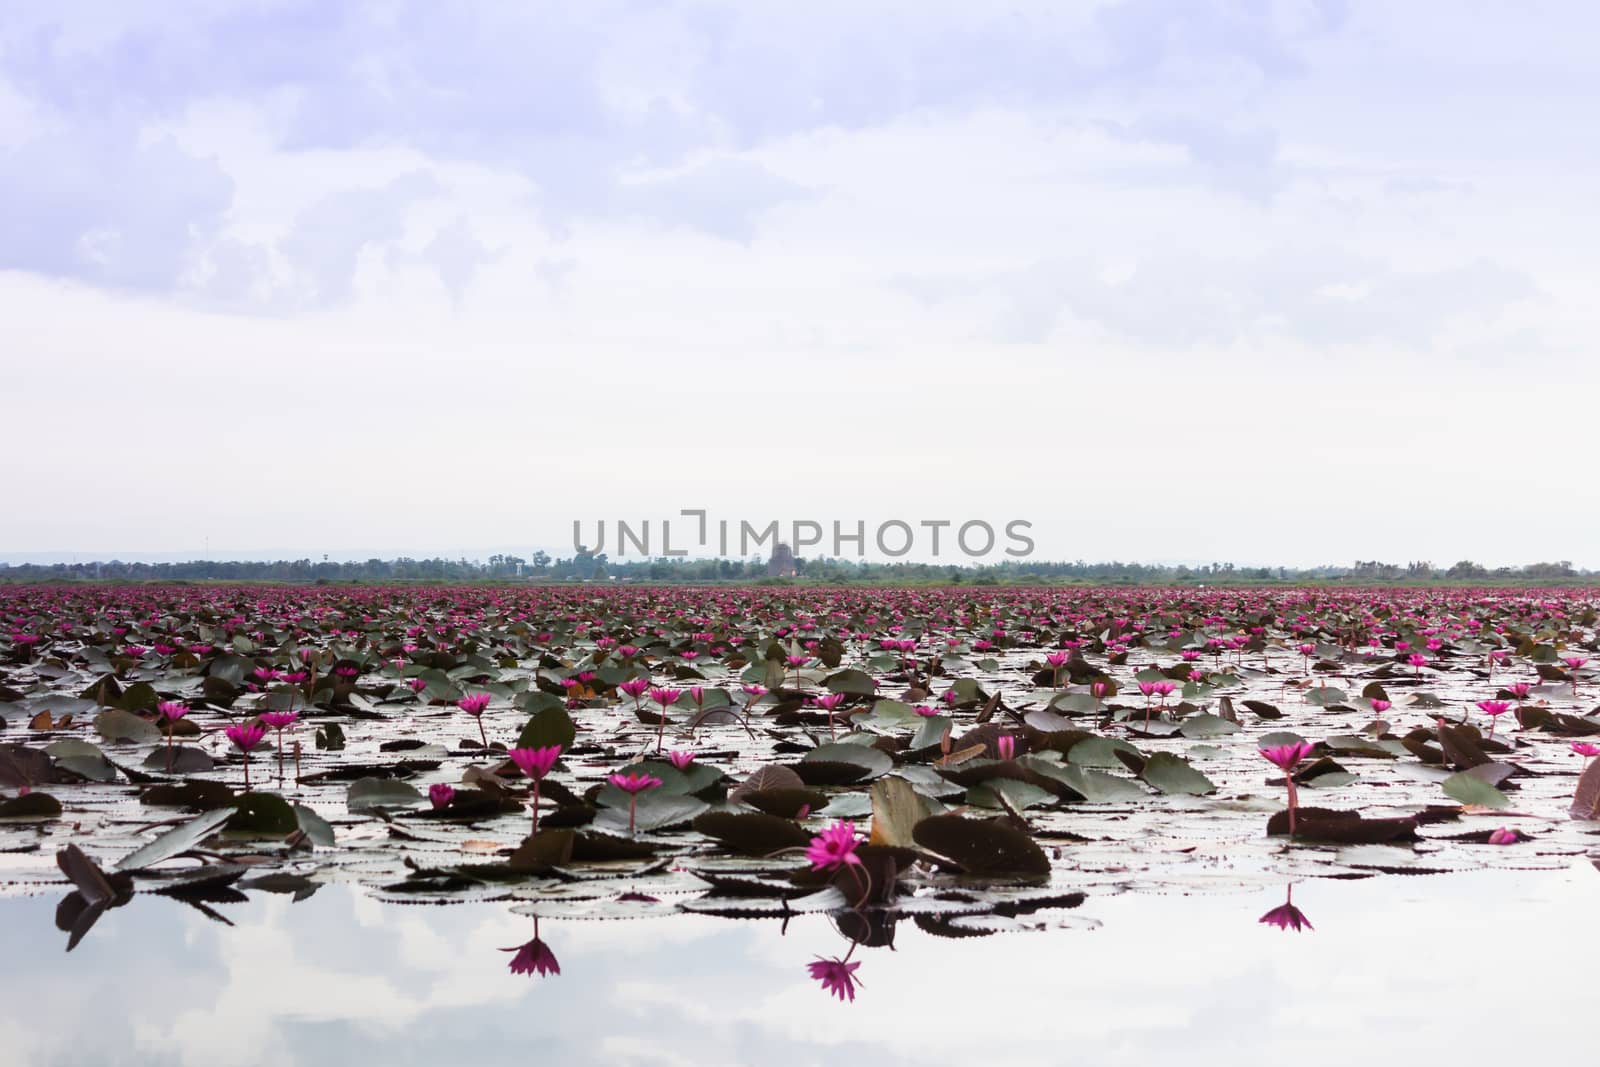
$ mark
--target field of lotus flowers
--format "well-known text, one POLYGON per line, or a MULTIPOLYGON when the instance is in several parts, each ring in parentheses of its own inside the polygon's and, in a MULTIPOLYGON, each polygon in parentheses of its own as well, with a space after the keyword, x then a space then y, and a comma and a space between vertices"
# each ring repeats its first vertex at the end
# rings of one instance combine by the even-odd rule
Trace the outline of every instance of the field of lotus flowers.
MULTIPOLYGON (((1600 695, 1594 591, 1146 589, 829 590, 805 588, 45 586, 0 588, 0 881, 9 895, 65 892, 55 919, 73 947, 104 913, 143 891, 178 899, 216 918, 257 891, 308 896, 327 883, 354 884, 383 901, 500 901, 534 919, 830 914, 853 946, 885 944, 899 919, 947 937, 1074 926, 1084 899, 1140 889, 1191 891, 1487 868, 1560 869, 1595 852, 1600 810, 1600 695)), ((856 997, 850 954, 813 962, 811 977, 840 1000, 856 997)), ((518 973, 551 974, 559 967, 536 933, 508 959, 518 973)), ((1287 930, 1307 925, 1290 900, 1261 919, 1287 930)))

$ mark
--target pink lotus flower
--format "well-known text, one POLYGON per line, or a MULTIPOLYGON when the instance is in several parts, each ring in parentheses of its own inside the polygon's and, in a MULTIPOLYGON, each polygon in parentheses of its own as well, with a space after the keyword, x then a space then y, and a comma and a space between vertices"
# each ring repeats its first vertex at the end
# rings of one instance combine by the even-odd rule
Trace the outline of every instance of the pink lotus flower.
POLYGON ((283 745, 282 736, 284 728, 291 728, 299 717, 299 712, 291 710, 262 712, 259 716, 260 721, 276 731, 277 739, 276 745, 279 779, 283 778, 283 745))
POLYGON ((1494 700, 1477 701, 1478 710, 1491 717, 1491 725, 1489 733, 1489 737, 1493 736, 1498 716, 1503 714, 1510 709, 1510 704, 1504 701, 1494 700))
POLYGON ((658 724, 657 744, 656 751, 660 752, 663 745, 664 728, 667 718, 666 709, 679 701, 684 694, 679 690, 662 687, 654 687, 649 690, 649 697, 659 705, 661 709, 658 724))
POLYGON ((853 1002, 855 998, 855 988, 861 981, 855 977, 855 972, 862 964, 858 961, 849 963, 846 959, 818 957, 806 966, 811 978, 820 983, 824 990, 841 1000, 853 1002))
POLYGON ((1370 703, 1373 713, 1381 715, 1392 707, 1392 703, 1386 699, 1378 698, 1371 698, 1370 703))
POLYGON ((1588 742, 1573 742, 1570 746, 1571 750, 1585 758, 1584 771, 1588 771, 1589 763, 1595 756, 1600 755, 1600 745, 1588 742))
POLYGON ((469 715, 475 718, 480 729, 480 738, 484 749, 489 748, 486 733, 482 720, 482 715, 490 702, 490 695, 485 693, 476 693, 462 696, 457 702, 458 707, 469 715))
POLYGON ((537 835, 538 831, 541 781, 555 765, 563 749, 560 744, 542 747, 526 748, 516 748, 509 750, 508 757, 533 784, 532 795, 532 834, 537 835))
POLYGON ((416 694, 422 693, 427 688, 428 683, 425 679, 418 677, 414 677, 407 682, 408 687, 416 694))
POLYGON ((1518 843, 1521 839, 1521 835, 1515 830, 1502 826, 1491 832, 1488 838, 1488 843, 1496 845, 1508 845, 1518 843))
POLYGON ((812 839, 806 850, 806 855, 814 871, 835 870, 843 866, 860 865, 862 861, 856 854, 856 849, 860 842, 852 825, 840 819, 827 827, 812 839))
POLYGON ((250 722, 243 724, 232 725, 225 728, 225 734, 232 743, 242 752, 247 753, 259 745, 265 734, 265 727, 258 722, 250 722))
POLYGON ((456 791, 453 787, 445 783, 436 783, 429 788, 428 795, 433 809, 440 810, 448 807, 455 795, 456 791))
POLYGON ((536 782, 542 780, 554 766, 563 750, 561 744, 535 748, 513 748, 508 751, 507 756, 519 769, 523 775, 536 782))
POLYGON ((1288 830, 1291 838, 1295 832, 1297 801, 1297 791, 1293 776, 1294 768, 1312 753, 1314 746, 1305 740, 1292 743, 1259 750, 1262 756, 1285 771, 1285 782, 1288 794, 1288 830))
POLYGON ((817 706, 827 710, 830 729, 830 737, 836 737, 834 711, 845 700, 845 695, 841 693, 831 693, 814 698, 813 703, 817 706))
POLYGON ((613 772, 607 779, 610 784, 630 795, 629 823, 629 834, 635 833, 637 799, 640 793, 660 787, 663 783, 659 777, 640 772, 626 774, 613 772))
POLYGON ((225 728, 225 735, 244 755, 244 774, 245 790, 249 792, 249 752, 258 746, 264 737, 266 729, 260 722, 232 725, 225 728))
POLYGON ((639 707, 642 695, 650 688, 650 682, 648 678, 636 677, 620 683, 616 688, 621 692, 633 698, 636 711, 639 707))
POLYGON ((1010 760, 1014 758, 1015 752, 1015 738, 1009 734, 1002 734, 996 740, 996 748, 999 760, 1010 760))
POLYGON ((173 748, 173 724, 188 713, 189 709, 183 702, 173 701, 164 701, 157 704, 158 710, 168 723, 167 735, 168 739, 167 750, 166 772, 170 774, 172 770, 173 748))
POLYGON ((695 755, 692 751, 672 750, 668 754, 671 765, 681 771, 686 769, 695 759, 695 755))

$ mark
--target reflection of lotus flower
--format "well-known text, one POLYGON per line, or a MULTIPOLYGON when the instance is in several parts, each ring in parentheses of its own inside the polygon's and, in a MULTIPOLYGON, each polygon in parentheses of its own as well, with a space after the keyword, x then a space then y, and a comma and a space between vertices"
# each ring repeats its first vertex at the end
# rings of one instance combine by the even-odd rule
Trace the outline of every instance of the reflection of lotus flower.
POLYGON ((536 934, 533 939, 519 947, 501 949, 501 951, 515 953, 509 964, 509 970, 515 974, 531 975, 536 973, 540 975, 560 974, 559 963, 548 945, 541 940, 536 934))
POLYGON ((1272 909, 1261 917, 1257 922, 1276 926, 1281 930, 1315 930, 1305 914, 1292 904, 1292 885, 1287 890, 1285 903, 1272 909))
POLYGON ((847 1000, 853 1002, 855 998, 855 989, 859 982, 854 973, 861 965, 860 961, 848 963, 847 959, 819 957, 806 965, 811 978, 821 984, 824 990, 832 994, 842 1001, 847 1000))

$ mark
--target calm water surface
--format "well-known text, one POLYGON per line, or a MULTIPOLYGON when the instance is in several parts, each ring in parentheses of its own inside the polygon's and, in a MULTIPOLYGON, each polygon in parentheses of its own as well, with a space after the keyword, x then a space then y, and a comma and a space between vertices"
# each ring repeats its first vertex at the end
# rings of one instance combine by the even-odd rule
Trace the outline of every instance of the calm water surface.
POLYGON ((1430 1063, 1447 1054, 1452 1064, 1590 1058, 1593 960, 1600 956, 1600 871, 1582 863, 1562 871, 1486 871, 1454 875, 1302 881, 1292 899, 1316 929, 1296 932, 1257 922, 1284 899, 1283 889, 1228 895, 1093 895, 1069 917, 1079 927, 950 940, 901 921, 889 947, 855 948, 856 1000, 832 998, 806 971, 809 961, 846 955, 851 944, 826 916, 804 916, 787 923, 680 915, 625 921, 540 920, 539 933, 559 963, 560 974, 513 974, 505 951, 534 937, 534 921, 497 904, 410 906, 381 903, 343 886, 327 886, 303 902, 258 892, 246 903, 218 906, 236 925, 227 927, 174 900, 144 895, 107 914, 71 954, 53 923, 56 896, 0 900, 4 929, 0 1062, 18 1067, 65 1064, 308 1065, 359 1063, 448 1065, 475 1061, 650 1064, 832 1064, 859 1057, 872 1064, 1249 1064, 1430 1063))

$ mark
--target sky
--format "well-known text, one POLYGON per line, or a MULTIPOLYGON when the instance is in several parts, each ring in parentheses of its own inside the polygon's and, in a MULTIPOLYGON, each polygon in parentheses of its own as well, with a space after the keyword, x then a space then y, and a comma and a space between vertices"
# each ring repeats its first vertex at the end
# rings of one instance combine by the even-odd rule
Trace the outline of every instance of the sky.
POLYGON ((573 522, 688 523, 683 508, 754 526, 799 520, 873 531, 885 522, 1027 521, 1035 558, 1307 564, 1373 559, 1514 564, 1554 558, 1600 568, 1600 497, 1592 477, 1600 276, 1600 142, 1592 136, 1600 10, 1581 3, 1135 0, 1070 3, 374 3, 66 0, 0 12, 0 362, 10 447, 0 517, 0 558, 454 555, 488 546, 571 554, 573 522))

